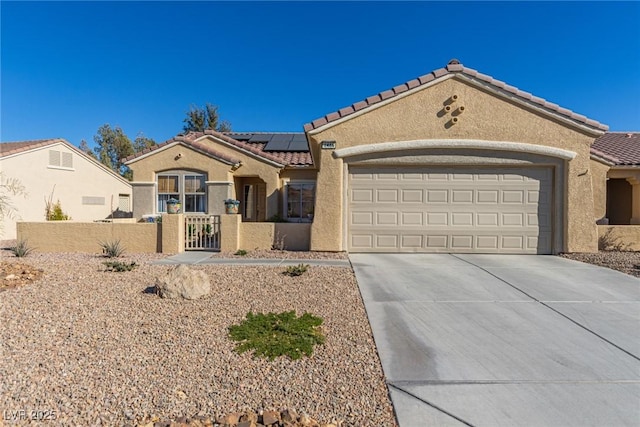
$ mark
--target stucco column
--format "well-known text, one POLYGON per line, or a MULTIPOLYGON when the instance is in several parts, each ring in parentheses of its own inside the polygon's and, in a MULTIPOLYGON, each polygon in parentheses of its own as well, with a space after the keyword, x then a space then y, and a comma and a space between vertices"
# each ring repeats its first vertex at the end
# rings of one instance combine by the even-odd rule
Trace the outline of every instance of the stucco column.
POLYGON ((207 189, 207 213, 210 215, 221 215, 225 213, 224 199, 225 200, 232 197, 233 182, 223 181, 206 181, 207 189))
POLYGON ((132 182, 132 194, 133 218, 141 219, 143 215, 149 215, 154 214, 156 209, 155 190, 155 182, 132 182))
POLYGON ((637 175, 626 180, 632 185, 632 215, 630 220, 630 224, 640 224, 640 176, 637 175))

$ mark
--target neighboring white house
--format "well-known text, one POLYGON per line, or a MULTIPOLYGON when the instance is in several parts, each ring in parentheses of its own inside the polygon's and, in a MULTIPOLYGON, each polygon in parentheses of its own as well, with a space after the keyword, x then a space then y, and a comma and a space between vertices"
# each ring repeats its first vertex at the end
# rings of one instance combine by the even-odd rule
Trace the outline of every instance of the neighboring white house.
POLYGON ((63 211, 75 221, 92 221, 108 218, 116 209, 127 212, 132 211, 131 186, 129 182, 63 139, 49 139, 32 141, 0 143, 0 169, 4 179, 17 179, 25 187, 26 195, 11 196, 11 203, 17 212, 13 218, 4 218, 0 235, 0 239, 16 239, 16 221, 44 221, 46 201, 51 199, 54 204, 59 200, 63 211))

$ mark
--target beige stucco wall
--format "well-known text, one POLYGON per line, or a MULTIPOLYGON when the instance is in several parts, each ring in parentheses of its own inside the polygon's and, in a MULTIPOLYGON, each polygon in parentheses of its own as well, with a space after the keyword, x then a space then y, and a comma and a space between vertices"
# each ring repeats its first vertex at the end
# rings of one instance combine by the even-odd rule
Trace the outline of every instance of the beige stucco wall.
POLYGON ((590 160, 591 177, 594 202, 594 218, 597 220, 605 217, 607 205, 607 173, 610 168, 608 165, 595 160, 590 160))
POLYGON ((185 244, 185 220, 183 214, 163 214, 162 216, 161 231, 162 253, 168 254, 172 254, 184 252, 185 244))
POLYGON ((565 234, 564 250, 588 252, 597 250, 597 233, 593 215, 593 197, 591 181, 589 148, 595 137, 560 123, 454 78, 397 99, 386 105, 381 106, 319 131, 309 131, 310 140, 319 172, 317 184, 316 208, 311 235, 311 250, 343 251, 343 219, 344 177, 343 160, 332 158, 332 150, 319 150, 319 143, 323 140, 335 140, 338 149, 377 142, 405 141, 425 139, 468 139, 518 142, 556 147, 575 152, 577 156, 569 162, 567 170, 568 190, 565 195, 565 204, 567 208, 567 225, 565 230, 554 230, 565 234), (458 124, 451 125, 452 114, 442 111, 450 97, 456 93, 459 97, 453 106, 455 111, 462 104, 465 108, 464 112, 458 115, 458 124))
POLYGON ((17 211, 17 217, 13 219, 5 217, 3 221, 3 232, 0 239, 16 239, 16 221, 45 221, 45 198, 49 198, 53 191, 53 202, 60 200, 63 211, 75 221, 90 221, 107 218, 118 206, 118 194, 127 194, 131 196, 132 192, 131 185, 62 143, 49 146, 0 159, 0 169, 7 178, 17 178, 26 188, 27 196, 11 196, 11 202, 17 211), (71 169, 58 168, 49 166, 49 150, 72 153, 73 165, 71 169), (92 205, 83 204, 82 200, 84 196, 100 198, 104 204, 92 205))
MULTIPOLYGON (((241 166, 233 172, 233 167, 185 146, 178 145, 154 152, 133 162, 128 165, 133 172, 133 180, 140 182, 155 182, 157 172, 180 169, 198 171, 207 173, 207 181, 215 181, 234 182, 234 178, 249 177, 258 177, 266 183, 267 205, 267 218, 278 212, 279 202, 279 190, 281 183, 279 176, 280 167, 222 143, 211 136, 204 136, 196 141, 201 143, 210 144, 212 149, 219 153, 241 161, 241 166)), ((232 197, 239 198, 241 189, 231 189, 232 197)))
POLYGON ((50 221, 48 222, 18 222, 17 227, 18 238, 27 241, 29 246, 40 252, 77 252, 102 253, 100 242, 112 242, 119 239, 127 253, 153 253, 162 251, 161 225, 153 223, 86 223, 66 221, 50 221))
POLYGON ((237 214, 229 215, 225 214, 220 216, 220 250, 226 252, 236 252, 240 247, 240 232, 241 216, 237 214))
POLYGON ((310 223, 274 223, 266 222, 262 223, 256 222, 244 222, 240 224, 240 231, 239 248, 247 250, 264 249, 270 250, 279 238, 284 240, 284 249, 295 251, 304 251, 309 250, 310 223))
POLYGON ((605 250, 610 249, 615 249, 629 251, 640 251, 640 225, 617 225, 611 226, 603 225, 599 225, 598 228, 601 249, 605 250))

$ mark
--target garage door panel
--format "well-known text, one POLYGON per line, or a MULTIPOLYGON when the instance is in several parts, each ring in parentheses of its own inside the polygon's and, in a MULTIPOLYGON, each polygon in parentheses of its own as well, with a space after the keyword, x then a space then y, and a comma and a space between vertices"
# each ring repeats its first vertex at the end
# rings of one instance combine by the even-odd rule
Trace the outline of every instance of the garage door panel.
POLYGON ((426 192, 427 196, 426 199, 428 203, 448 203, 449 197, 449 191, 443 189, 439 190, 435 190, 427 189, 426 192))
POLYGON ((474 225, 473 222, 473 216, 474 216, 473 212, 455 212, 451 214, 451 225, 454 227, 465 227, 474 225))
POLYGON ((462 252, 495 253, 550 253, 552 238, 552 169, 539 167, 526 169, 504 168, 484 169, 478 168, 460 172, 452 168, 425 168, 408 172, 391 169, 386 172, 384 168, 354 168, 350 171, 349 192, 349 250, 367 252, 462 252))
POLYGON ((405 190, 401 190, 401 201, 404 203, 423 203, 423 189, 407 189, 405 190))
POLYGON ((478 190, 476 193, 476 202, 479 203, 497 204, 499 199, 499 190, 478 190))
POLYGON ((473 195, 474 191, 472 190, 452 190, 451 193, 451 199, 452 203, 473 203, 473 195))
POLYGON ((449 224, 448 216, 449 218, 448 212, 426 212, 426 226, 445 226, 449 224))
POLYGON ((398 225, 398 212, 376 212, 376 225, 386 226, 391 225, 398 225))
POLYGON ((401 221, 401 226, 422 226, 423 224, 424 212, 402 212, 401 221))

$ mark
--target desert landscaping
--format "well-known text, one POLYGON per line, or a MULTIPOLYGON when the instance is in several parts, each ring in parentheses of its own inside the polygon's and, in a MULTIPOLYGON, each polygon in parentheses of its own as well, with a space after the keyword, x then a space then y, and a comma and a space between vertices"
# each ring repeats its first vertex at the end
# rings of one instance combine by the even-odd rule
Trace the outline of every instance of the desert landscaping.
MULTIPOLYGON (((150 264, 163 256, 126 254, 120 259, 140 265, 134 271, 105 272, 104 258, 97 254, 56 254, 35 252, 24 258, 15 258, 5 249, 2 253, 1 307, 4 325, 2 329, 3 355, 0 366, 3 388, 0 406, 7 411, 55 411, 56 423, 64 425, 170 425, 212 425, 216 422, 244 421, 249 424, 263 421, 263 413, 278 414, 280 424, 293 413, 307 425, 396 426, 377 352, 355 279, 350 268, 310 267, 303 276, 287 277, 281 267, 195 266, 191 269, 204 271, 211 280, 211 295, 195 300, 163 299, 154 293, 155 278, 166 274, 171 267, 150 264), (235 343, 228 338, 228 327, 243 320, 247 313, 288 311, 308 312, 323 319, 322 329, 327 341, 316 348, 312 356, 294 360, 281 356, 272 361, 234 352, 235 343)), ((28 420, 4 418, 8 424, 28 424, 28 420)))

